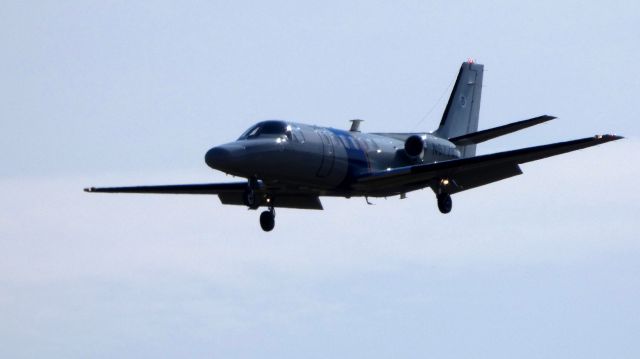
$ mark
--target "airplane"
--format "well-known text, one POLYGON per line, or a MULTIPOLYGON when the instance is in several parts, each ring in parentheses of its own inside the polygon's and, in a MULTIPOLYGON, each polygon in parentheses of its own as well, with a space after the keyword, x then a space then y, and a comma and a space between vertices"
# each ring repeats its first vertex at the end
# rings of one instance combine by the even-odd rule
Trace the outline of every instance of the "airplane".
POLYGON ((369 204, 369 197, 405 196, 409 192, 429 187, 435 194, 439 211, 445 214, 451 211, 453 194, 522 174, 521 164, 621 139, 622 136, 606 134, 569 141, 476 156, 476 145, 485 141, 555 119, 553 116, 546 115, 478 131, 479 114, 484 66, 470 60, 462 63, 438 128, 432 132, 404 133, 364 133, 360 131, 361 120, 352 120, 350 130, 344 130, 279 120, 267 120, 250 127, 235 141, 214 147, 206 152, 205 161, 209 167, 247 180, 237 182, 124 187, 85 188, 85 192, 180 194, 199 194, 218 195, 222 204, 245 206, 253 210, 266 206, 259 218, 260 226, 266 232, 273 230, 275 223, 275 208, 289 208, 323 210, 320 197, 364 197, 369 204))

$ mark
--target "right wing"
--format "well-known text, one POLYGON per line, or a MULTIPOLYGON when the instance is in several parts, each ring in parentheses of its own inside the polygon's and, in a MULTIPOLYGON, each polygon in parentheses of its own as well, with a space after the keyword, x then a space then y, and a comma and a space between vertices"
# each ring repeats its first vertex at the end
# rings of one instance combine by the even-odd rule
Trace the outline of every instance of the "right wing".
POLYGON ((437 185, 438 181, 447 179, 452 185, 448 192, 455 193, 517 175, 522 173, 518 165, 524 163, 541 159, 572 151, 589 147, 620 139, 624 137, 612 135, 598 135, 596 136, 570 141, 478 156, 434 163, 409 166, 371 173, 358 178, 353 189, 365 191, 378 191, 387 188, 405 187, 409 188, 422 187, 437 185))
POLYGON ((217 183, 195 184, 168 185, 150 186, 115 187, 92 187, 83 189, 85 192, 100 193, 134 193, 157 194, 210 194, 233 193, 235 192, 240 193, 247 189, 247 182, 234 182, 230 183, 217 183))
MULTIPOLYGON (((127 193, 150 194, 195 194, 218 195, 220 200, 223 204, 238 205, 244 205, 243 196, 248 187, 247 182, 233 182, 227 183, 186 184, 176 185, 143 186, 121 187, 92 187, 83 189, 85 192, 98 193, 127 193)), ((283 189, 269 189, 269 194, 274 196, 271 202, 266 202, 266 196, 260 196, 266 194, 263 189, 256 190, 257 197, 261 201, 259 206, 269 206, 287 208, 312 209, 323 209, 322 205, 316 193, 311 193, 289 192, 283 189)))

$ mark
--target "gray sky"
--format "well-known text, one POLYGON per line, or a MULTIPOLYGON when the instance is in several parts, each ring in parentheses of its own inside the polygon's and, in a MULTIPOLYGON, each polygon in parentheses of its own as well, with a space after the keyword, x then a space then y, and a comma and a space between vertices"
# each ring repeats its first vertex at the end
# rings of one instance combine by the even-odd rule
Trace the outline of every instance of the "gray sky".
POLYGON ((0 358, 89 357, 326 358, 330 357, 637 358, 640 354, 640 272, 638 160, 640 145, 637 104, 640 82, 635 63, 640 56, 640 6, 635 1, 440 2, 411 1, 301 2, 29 2, 3 1, 0 5, 0 251, 0 358), (80 192, 84 186, 204 182, 232 180, 206 168, 202 157, 210 146, 232 140, 259 119, 280 118, 347 129, 350 118, 363 118, 368 131, 434 130, 460 63, 470 57, 486 65, 480 127, 486 128, 543 114, 557 115, 560 119, 480 146, 483 153, 611 132, 627 136, 625 140, 522 166, 525 175, 454 196, 454 212, 441 216, 429 191, 412 192, 407 200, 376 200, 373 207, 358 199, 326 199, 324 212, 279 210, 276 231, 264 235, 257 224, 258 213, 238 207, 223 207, 215 197, 91 195, 80 192))

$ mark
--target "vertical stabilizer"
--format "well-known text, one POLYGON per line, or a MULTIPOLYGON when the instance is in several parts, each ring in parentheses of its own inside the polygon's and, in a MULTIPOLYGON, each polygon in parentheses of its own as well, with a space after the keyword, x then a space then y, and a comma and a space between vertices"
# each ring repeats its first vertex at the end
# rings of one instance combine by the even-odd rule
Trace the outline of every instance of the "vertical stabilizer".
MULTIPOLYGON (((483 65, 469 61, 462 64, 450 97, 447 104, 439 127, 434 133, 436 136, 447 139, 460 136, 477 131, 478 125, 483 74, 483 65)), ((464 157, 471 157, 475 155, 476 149, 476 144, 458 147, 464 157)))

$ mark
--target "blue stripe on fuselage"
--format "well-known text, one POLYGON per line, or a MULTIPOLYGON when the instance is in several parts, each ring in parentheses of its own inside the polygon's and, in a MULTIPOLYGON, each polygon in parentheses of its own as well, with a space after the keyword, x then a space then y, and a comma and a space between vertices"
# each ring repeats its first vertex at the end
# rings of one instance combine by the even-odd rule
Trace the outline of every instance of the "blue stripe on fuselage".
POLYGON ((361 148, 356 138, 348 131, 331 128, 326 129, 331 132, 339 138, 339 145, 343 146, 347 154, 348 166, 345 178, 339 187, 349 187, 355 178, 370 171, 370 165, 368 157, 365 151, 361 148))

